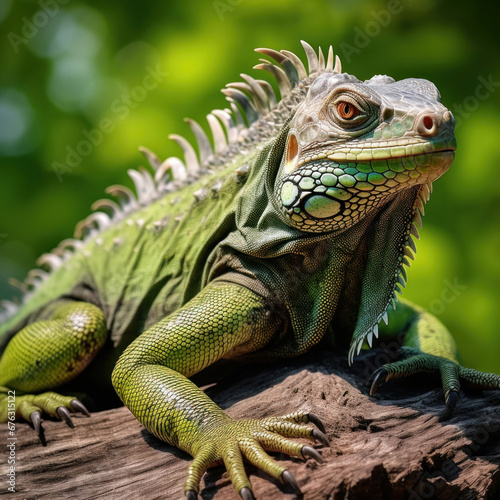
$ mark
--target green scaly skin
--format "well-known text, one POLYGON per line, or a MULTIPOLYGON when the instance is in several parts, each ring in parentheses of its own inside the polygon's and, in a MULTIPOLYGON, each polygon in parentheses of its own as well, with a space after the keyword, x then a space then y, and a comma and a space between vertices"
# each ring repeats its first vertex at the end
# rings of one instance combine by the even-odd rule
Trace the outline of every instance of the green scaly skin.
POLYGON ((52 416, 65 419, 71 426, 71 420, 65 408, 81 411, 87 413, 80 403, 71 396, 63 396, 46 390, 58 387, 70 381, 87 367, 104 344, 108 335, 103 313, 94 305, 83 302, 64 302, 53 305, 50 320, 34 322, 15 335, 5 350, 1 359, 0 390, 0 421, 7 422, 7 396, 10 389, 16 389, 15 410, 16 418, 32 420, 35 426, 40 429, 39 423, 42 412, 52 416))
POLYGON ((436 373, 441 376, 446 406, 446 410, 442 417, 443 421, 451 416, 457 401, 462 382, 471 388, 490 390, 500 389, 500 378, 497 374, 485 373, 462 367, 459 362, 459 353, 454 340, 447 328, 434 316, 422 308, 400 298, 395 314, 389 313, 389 326, 381 327, 381 335, 385 335, 390 338, 396 336, 402 331, 406 331, 402 352, 406 359, 387 364, 375 371, 372 375, 373 382, 370 392, 371 396, 377 391, 380 384, 390 379, 402 378, 421 373, 436 373))
MULTIPOLYGON (((40 433, 43 413, 64 420, 71 426, 70 411, 86 412, 71 384, 78 374, 79 387, 91 394, 113 388, 123 402, 151 433, 193 455, 184 489, 188 500, 196 499, 201 478, 207 467, 222 461, 236 490, 244 500, 254 498, 242 459, 301 492, 291 473, 268 456, 265 450, 322 460, 315 448, 293 439, 301 438, 328 444, 321 422, 307 411, 257 420, 233 420, 188 379, 221 358, 251 357, 273 359, 303 354, 331 331, 338 346, 350 343, 350 362, 367 341, 370 347, 379 334, 390 339, 406 331, 401 359, 375 371, 371 394, 386 380, 426 372, 440 373, 449 418, 462 382, 484 389, 500 389, 500 377, 461 367, 452 337, 439 320, 412 303, 395 300, 394 292, 405 282, 404 266, 412 255, 413 239, 432 183, 450 167, 454 154, 453 118, 430 81, 411 79, 398 82, 381 75, 364 82, 342 72, 329 56, 326 68, 306 43, 310 75, 295 61, 267 49, 258 49, 281 62, 293 90, 273 109, 269 88, 247 77, 248 99, 229 89, 229 97, 238 101, 252 122, 258 109, 261 119, 245 130, 235 128, 224 114, 217 115, 229 124, 230 147, 218 142, 215 155, 197 127, 193 126, 200 148, 200 165, 191 147, 178 138, 185 152, 188 171, 177 158, 161 162, 151 153, 146 153, 156 171, 154 181, 147 172, 132 172, 139 199, 122 187, 110 187, 121 205, 101 200, 96 207, 114 212, 112 217, 98 211, 77 227, 83 239, 65 241, 54 253, 42 257, 41 263, 53 269, 47 274, 36 270, 25 284, 30 289, 21 306, 0 319, 0 421, 7 421, 8 391, 16 390, 16 417, 31 421, 40 433)), ((238 121, 238 108, 233 108, 232 120, 238 121)))

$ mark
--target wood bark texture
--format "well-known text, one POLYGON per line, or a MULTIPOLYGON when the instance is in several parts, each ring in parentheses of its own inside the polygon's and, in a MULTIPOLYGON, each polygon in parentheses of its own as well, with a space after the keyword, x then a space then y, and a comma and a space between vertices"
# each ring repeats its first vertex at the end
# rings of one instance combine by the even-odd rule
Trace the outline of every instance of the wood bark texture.
MULTIPOLYGON (((307 409, 320 416, 332 445, 328 448, 315 445, 325 460, 324 464, 281 456, 275 457, 294 474, 303 492, 305 500, 348 499, 496 499, 500 497, 500 392, 463 393, 452 418, 445 422, 438 421, 444 407, 439 377, 414 377, 385 384, 374 398, 369 397, 367 378, 374 368, 387 359, 382 351, 376 350, 358 357, 352 368, 347 366, 345 353, 322 351, 289 361, 265 365, 245 365, 206 392, 234 418, 256 418, 307 409)), ((188 455, 160 441, 146 431, 125 407, 91 414, 91 418, 74 416, 75 428, 71 429, 61 422, 44 421, 46 446, 42 446, 33 429, 25 422, 16 422, 16 493, 10 498, 43 499, 183 499, 183 484, 190 459, 188 455)), ((235 500, 239 497, 232 487, 224 469, 220 465, 208 471, 201 484, 201 498, 205 500, 235 500)), ((293 492, 254 467, 247 466, 257 500, 289 499, 298 498, 293 492)), ((1 443, 7 443, 7 428, 1 425, 1 443)), ((8 449, 4 445, 5 454, 1 468, 6 467, 8 449)), ((0 495, 8 493, 5 486, 0 495)))

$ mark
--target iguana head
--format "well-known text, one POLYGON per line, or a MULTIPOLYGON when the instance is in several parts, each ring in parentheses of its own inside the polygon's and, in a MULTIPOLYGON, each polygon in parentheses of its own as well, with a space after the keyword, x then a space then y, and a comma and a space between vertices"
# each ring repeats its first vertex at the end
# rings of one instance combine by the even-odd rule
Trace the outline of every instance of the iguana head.
POLYGON ((387 197, 401 190, 420 184, 427 184, 442 175, 452 163, 456 144, 453 132, 454 119, 451 113, 440 101, 440 95, 434 83, 421 79, 406 79, 397 82, 386 76, 376 76, 363 83, 349 74, 325 73, 314 80, 304 101, 299 105, 290 125, 285 152, 278 175, 275 194, 287 223, 301 230, 315 233, 333 231, 350 227, 372 210, 383 204, 387 197))

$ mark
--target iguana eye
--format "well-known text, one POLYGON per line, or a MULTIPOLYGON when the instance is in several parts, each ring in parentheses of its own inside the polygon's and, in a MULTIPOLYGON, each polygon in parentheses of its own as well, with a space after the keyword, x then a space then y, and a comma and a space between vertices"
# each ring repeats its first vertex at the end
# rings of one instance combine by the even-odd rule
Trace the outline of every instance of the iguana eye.
POLYGON ((360 94, 348 89, 343 88, 335 90, 325 104, 324 111, 326 118, 330 120, 335 126, 339 126, 346 131, 349 130, 357 131, 373 122, 378 116, 375 105, 366 99, 360 94))
POLYGON ((337 111, 340 117, 344 119, 351 119, 357 116, 360 112, 360 110, 350 103, 345 101, 342 101, 337 103, 337 111))

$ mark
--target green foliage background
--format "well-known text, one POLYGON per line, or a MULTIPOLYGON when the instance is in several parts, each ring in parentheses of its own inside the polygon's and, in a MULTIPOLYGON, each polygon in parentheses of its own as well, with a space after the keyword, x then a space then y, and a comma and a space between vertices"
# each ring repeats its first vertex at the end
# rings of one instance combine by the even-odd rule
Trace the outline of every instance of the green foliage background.
POLYGON ((406 296, 433 310, 452 330, 468 366, 500 373, 500 303, 500 184, 497 177, 500 164, 500 117, 498 12, 492 1, 478 3, 431 0, 235 0, 167 2, 48 0, 42 1, 0 0, 0 299, 13 296, 7 278, 23 279, 40 254, 51 249, 61 240, 72 235, 74 224, 88 215, 91 203, 102 196, 107 185, 119 183, 132 185, 126 171, 146 162, 136 148, 143 144, 163 157, 180 154, 177 146, 166 138, 170 132, 191 136, 184 116, 203 122, 207 112, 226 105, 220 90, 227 82, 238 80, 241 72, 257 74, 251 67, 259 61, 252 48, 267 47, 292 50, 303 56, 299 40, 304 39, 315 46, 333 44, 342 59, 345 70, 365 80, 375 74, 389 74, 395 78, 420 77, 432 80, 457 118, 458 151, 454 165, 444 177, 435 183, 435 193, 427 207, 416 264, 410 271, 406 296), (68 146, 75 148, 85 137, 82 131, 96 128, 104 117, 111 120, 115 129, 60 181, 53 170, 53 162, 64 163, 68 146), (148 66, 155 68, 158 63, 167 76, 139 102, 118 114, 114 102, 143 81, 148 66))

